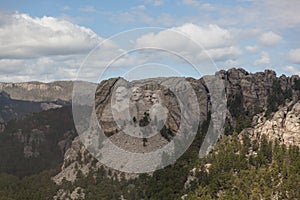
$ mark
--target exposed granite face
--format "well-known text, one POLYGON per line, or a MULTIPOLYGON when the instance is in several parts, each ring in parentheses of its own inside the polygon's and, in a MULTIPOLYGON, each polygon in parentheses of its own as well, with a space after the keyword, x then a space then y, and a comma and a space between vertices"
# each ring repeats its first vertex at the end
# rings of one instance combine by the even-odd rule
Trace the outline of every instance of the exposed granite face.
MULTIPOLYGON (((133 152, 143 149, 147 152, 160 147, 164 145, 168 142, 165 138, 158 136, 147 138, 149 144, 155 144, 152 149, 151 145, 144 145, 142 140, 125 135, 120 130, 121 128, 115 123, 112 105, 113 98, 111 94, 114 89, 120 84, 130 88, 140 87, 145 99, 145 92, 149 91, 153 93, 158 90, 162 91, 163 100, 165 103, 165 107, 168 111, 168 117, 165 124, 167 129, 175 133, 180 125, 180 116, 181 110, 174 94, 162 86, 169 81, 174 85, 178 84, 176 78, 158 78, 135 81, 130 83, 125 80, 119 78, 115 78, 104 81, 98 86, 95 97, 96 112, 99 122, 107 136, 109 136, 119 147, 124 147, 133 152)), ((227 102, 233 102, 239 95, 244 112, 254 113, 257 108, 266 110, 268 97, 272 92, 272 88, 274 81, 278 81, 281 85, 283 91, 291 90, 294 100, 300 93, 294 89, 295 80, 300 78, 297 76, 287 77, 284 75, 277 77, 275 72, 271 70, 266 70, 263 72, 259 72, 252 74, 240 68, 234 68, 227 71, 223 70, 216 73, 222 80, 225 87, 227 102)), ((195 106, 199 106, 200 110, 200 124, 206 119, 208 111, 212 111, 212 99, 214 94, 209 89, 209 82, 206 76, 198 80, 191 78, 186 79, 192 86, 197 96, 197 100, 193 102, 195 106)), ((136 121, 140 120, 145 112, 149 112, 151 116, 150 108, 144 99, 139 113, 135 114, 134 108, 130 110, 131 115, 128 117, 130 121, 134 117, 136 121)), ((234 124, 235 120, 231 113, 227 111, 227 119, 234 124)), ((217 111, 222 108, 216 108, 217 111)), ((211 116, 216 118, 219 116, 211 116)))
POLYGON ((103 164, 99 162, 87 151, 85 147, 82 143, 79 137, 76 137, 73 141, 69 149, 65 152, 63 164, 60 172, 55 176, 51 178, 56 184, 60 185, 64 179, 65 180, 71 182, 75 181, 79 172, 84 176, 86 176, 90 173, 94 173, 94 176, 97 176, 97 171, 101 168, 106 171, 106 175, 112 177, 110 178, 116 177, 120 179, 124 177, 127 179, 132 179, 137 177, 139 175, 120 172, 116 170, 110 169, 103 165, 103 164), (111 174, 107 173, 110 170, 111 174))
POLYGON ((44 132, 38 129, 32 129, 29 134, 26 134, 26 135, 22 133, 22 130, 20 130, 14 134, 19 141, 23 144, 24 144, 24 151, 23 149, 24 157, 26 158, 35 157, 35 158, 39 156, 40 154, 38 150, 45 139, 45 135, 44 132))
POLYGON ((85 196, 84 189, 80 187, 76 187, 73 191, 70 192, 69 190, 61 189, 58 190, 56 194, 56 195, 53 196, 53 200, 59 200, 63 199, 66 200, 70 200, 85 199, 85 196))
POLYGON ((91 162, 86 161, 92 157, 88 156, 90 157, 87 156, 88 152, 86 151, 79 138, 80 137, 76 137, 73 141, 71 147, 65 152, 63 164, 61 168, 61 172, 54 177, 53 176, 53 181, 58 184, 61 184, 63 179, 67 181, 74 182, 76 179, 77 174, 79 170, 83 173, 82 174, 86 176, 90 170, 92 170, 91 166, 91 162))
POLYGON ((287 77, 284 75, 277 77, 275 72, 271 70, 266 70, 263 72, 259 72, 252 74, 248 72, 241 68, 235 69, 237 68, 233 68, 227 71, 222 70, 217 73, 225 80, 226 93, 228 101, 233 100, 235 96, 239 95, 243 96, 242 97, 243 106, 246 111, 250 111, 256 106, 263 108, 267 106, 267 100, 268 96, 272 90, 272 85, 275 80, 279 80, 283 90, 291 89, 295 97, 298 92, 295 91, 293 87, 294 85, 294 81, 300 77, 296 76, 287 77))
MULTIPOLYGON (((289 77, 283 75, 277 78, 275 72, 271 70, 266 70, 263 72, 259 72, 252 74, 240 68, 233 68, 227 71, 223 70, 216 73, 216 75, 221 77, 224 81, 226 93, 227 101, 232 101, 236 96, 240 95, 242 99, 242 103, 245 111, 252 111, 255 107, 266 108, 268 96, 269 96, 272 90, 273 81, 279 81, 283 90, 291 89, 294 97, 300 92, 294 90, 294 81, 300 78, 296 75, 289 77)), ((103 123, 108 123, 112 121, 111 116, 113 115, 108 111, 110 110, 111 94, 110 94, 114 86, 119 79, 109 79, 111 80, 104 81, 99 85, 95 96, 96 102, 96 108, 98 115, 102 115, 103 123)), ((198 98, 198 103, 200 107, 200 117, 201 121, 206 118, 208 110, 210 110, 211 102, 209 101, 210 97, 209 89, 207 88, 207 84, 203 78, 198 80, 191 78, 187 78, 187 79, 193 87, 198 98)), ((168 105, 167 107, 171 112, 170 122, 170 127, 174 130, 176 130, 178 119, 175 113, 179 112, 177 104, 176 106, 176 101, 170 92, 166 91, 164 95, 168 105)), ((131 85, 139 86, 144 84, 148 85, 142 89, 147 90, 153 91, 161 88, 156 84, 158 82, 163 84, 164 80, 162 77, 157 79, 150 79, 139 81, 134 81, 131 85)))
POLYGON ((57 101, 55 100, 71 101, 72 96, 73 82, 71 81, 57 81, 55 82, 46 83, 36 82, 13 83, 0 83, 0 92, 3 91, 9 94, 12 99, 20 100, 33 101, 57 101))
POLYGON ((300 101, 294 104, 293 102, 286 106, 281 108, 274 114, 272 118, 268 120, 265 118, 263 113, 258 115, 253 118, 253 123, 255 124, 253 128, 249 128, 245 130, 251 137, 253 139, 260 139, 264 135, 270 140, 274 141, 278 140, 280 144, 284 144, 288 146, 291 145, 296 145, 300 147, 300 101))
POLYGON ((208 109, 208 96, 204 83, 191 78, 185 79, 182 83, 182 78, 160 78, 150 79, 128 82, 126 80, 118 78, 119 79, 111 79, 104 81, 98 86, 95 97, 96 111, 99 122, 103 129, 105 134, 110 137, 110 140, 118 146, 132 152, 150 152, 160 148, 167 144, 170 139, 178 132, 181 123, 192 123, 188 126, 199 125, 192 124, 194 115, 200 116, 200 121, 206 120, 208 109), (195 90, 195 101, 188 100, 191 93, 182 91, 183 99, 191 102, 190 107, 196 109, 191 109, 193 113, 190 115, 185 115, 181 113, 181 108, 174 92, 167 86, 172 85, 174 90, 177 88, 183 88, 183 82, 189 83, 189 88, 195 90), (116 114, 114 109, 122 109, 122 107, 116 107, 114 103, 114 97, 111 91, 121 92, 127 88, 130 94, 124 94, 120 100, 128 98, 128 102, 122 103, 129 105, 128 116, 121 116, 127 111, 125 110, 116 114), (164 129, 170 131, 170 135, 164 135, 155 133, 156 129, 160 130, 164 129), (131 134, 126 134, 126 125, 122 126, 126 123, 130 124, 128 130, 131 134), (118 124, 117 118, 126 119, 118 124), (145 133, 148 129, 149 127, 149 133, 145 133), (147 138, 146 142, 142 138, 147 138), (147 118, 146 123, 144 118, 147 118), (199 104, 201 108, 199 111, 199 104))
POLYGON ((6 124, 6 123, 2 117, 0 115, 0 133, 1 133, 5 130, 6 124))
MULTIPOLYGON (((29 158, 33 157, 36 158, 41 155, 40 154, 39 150, 40 151, 47 140, 46 135, 48 134, 50 127, 49 126, 44 127, 40 127, 39 129, 35 128, 25 133, 25 131, 21 129, 13 133, 12 133, 16 139, 17 140, 23 145, 23 150, 24 156, 25 158, 29 158)), ((69 130, 62 135, 63 139, 59 141, 58 141, 57 145, 61 152, 61 156, 65 154, 66 150, 70 148, 72 142, 71 138, 73 133, 72 134, 69 130)))

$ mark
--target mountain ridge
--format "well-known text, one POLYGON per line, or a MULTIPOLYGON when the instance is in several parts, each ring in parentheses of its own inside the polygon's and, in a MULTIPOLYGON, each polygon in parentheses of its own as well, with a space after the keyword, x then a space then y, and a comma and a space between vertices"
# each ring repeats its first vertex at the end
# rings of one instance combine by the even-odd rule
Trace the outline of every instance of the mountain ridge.
MULTIPOLYGON (((268 180, 261 172, 254 170, 272 170, 272 165, 283 171, 277 176, 271 175, 273 179, 279 178, 283 183, 277 182, 278 187, 283 187, 282 192, 273 187, 277 192, 267 197, 282 196, 286 198, 292 196, 296 197, 297 193, 293 192, 295 186, 291 184, 291 190, 284 188, 291 182, 285 181, 285 175, 289 178, 297 178, 294 174, 290 175, 295 166, 297 155, 292 154, 299 149, 300 130, 298 125, 300 98, 300 85, 299 76, 295 75, 290 77, 284 75, 277 77, 274 71, 268 70, 252 74, 240 68, 234 68, 229 70, 221 70, 215 73, 224 83, 227 102, 226 120, 224 127, 224 134, 219 140, 216 150, 212 149, 210 154, 204 158, 198 159, 199 149, 203 140, 212 117, 211 112, 212 107, 210 90, 204 78, 197 79, 191 78, 186 78, 195 91, 201 111, 201 118, 197 135, 189 148, 174 164, 150 174, 133 175, 119 172, 106 167, 92 156, 75 133, 75 128, 72 124, 72 111, 70 107, 52 109, 26 117, 27 121, 20 120, 17 129, 11 127, 0 136, 6 138, 8 134, 12 139, 22 143, 19 156, 23 156, 22 163, 26 156, 37 160, 42 159, 39 155, 47 155, 42 149, 45 136, 50 137, 49 133, 55 133, 57 137, 51 144, 54 152, 61 152, 60 156, 56 161, 61 167, 47 176, 47 184, 52 186, 51 193, 47 192, 48 198, 60 199, 93 198, 101 193, 103 199, 168 199, 180 198, 192 199, 196 196, 205 197, 212 195, 210 199, 221 198, 228 193, 233 194, 237 191, 227 190, 224 186, 225 181, 241 181, 238 179, 244 172, 258 174, 268 180), (272 155, 272 144, 279 146, 286 158, 277 165, 278 154, 272 155), (47 112, 52 112, 50 121, 37 128, 38 119, 47 120, 47 112), (69 126, 63 131, 57 131, 65 125, 63 120, 67 120, 69 126), (287 173, 284 166, 292 165, 287 173), (26 122, 30 122, 30 126, 25 126, 26 122), (251 138, 245 140, 244 135, 251 138), (72 133, 66 130, 74 129, 72 133), (100 188, 107 188, 103 192, 100 188), (61 119, 62 113, 66 116, 61 119), (228 179, 229 174, 233 180, 228 179), (46 126, 51 122, 52 126, 46 126)), ((108 111, 115 81, 122 78, 112 78, 103 81, 98 85, 95 96, 97 116, 99 121, 106 124, 108 135, 112 140, 117 139, 116 144, 124 139, 118 138, 113 126, 111 115, 108 111), (104 120, 100 120, 104 115, 104 120)), ((171 93, 165 90, 166 100, 170 103, 166 106, 169 110, 173 110, 174 117, 168 123, 169 130, 176 131, 177 122, 176 113, 180 111, 171 93)), ((154 84, 155 79, 144 80, 148 85, 142 89, 158 90, 158 86, 154 84)), ((32 91, 26 87, 23 94, 19 94, 18 98, 29 98, 32 91)), ((257 188, 251 188, 251 191, 246 194, 249 198, 256 195, 257 188)), ((56 97, 32 92, 40 99, 56 97)), ((125 82, 129 84, 142 86, 143 81, 125 82)), ((136 150, 143 148, 143 139, 138 138, 139 146, 136 150)), ((67 89, 69 93, 64 98, 71 94, 70 84, 67 89)), ((149 139, 146 145, 151 146, 153 142, 149 139)), ((18 165, 18 161, 11 157, 14 164, 18 165)), ((240 185, 236 183, 231 183, 237 189, 240 185)), ((50 91, 58 85, 52 84, 50 91)), ((172 136, 164 135, 168 139, 172 140, 172 136)), ((33 175, 34 171, 30 172, 24 175, 33 175)), ((6 140, 9 148, 10 140, 6 140)), ((55 91, 63 92, 64 89, 55 91)), ((40 176, 45 180, 45 175, 40 176)), ((13 93, 17 91, 8 90, 13 93)), ((43 165, 44 169, 49 169, 43 165)), ((34 90, 40 86, 36 86, 34 90)))

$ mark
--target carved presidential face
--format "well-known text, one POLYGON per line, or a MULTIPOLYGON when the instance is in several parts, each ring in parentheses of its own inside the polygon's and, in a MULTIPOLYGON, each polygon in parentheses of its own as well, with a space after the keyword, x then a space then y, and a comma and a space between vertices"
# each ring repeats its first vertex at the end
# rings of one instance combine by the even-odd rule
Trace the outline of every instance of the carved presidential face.
POLYGON ((141 98, 143 94, 142 95, 142 91, 141 88, 137 87, 134 87, 132 90, 132 100, 135 101, 139 101, 141 98))
POLYGON ((154 93, 152 96, 152 103, 155 104, 159 104, 160 103, 160 99, 159 95, 154 93))
POLYGON ((152 91, 150 90, 146 90, 144 94, 144 99, 147 104, 151 104, 152 102, 152 91))
POLYGON ((117 88, 115 92, 115 97, 117 102, 123 101, 128 95, 128 92, 126 88, 122 86, 121 86, 117 88))
POLYGON ((164 103, 162 98, 163 96, 162 92, 160 90, 156 90, 152 95, 152 103, 155 104, 163 104, 164 103))

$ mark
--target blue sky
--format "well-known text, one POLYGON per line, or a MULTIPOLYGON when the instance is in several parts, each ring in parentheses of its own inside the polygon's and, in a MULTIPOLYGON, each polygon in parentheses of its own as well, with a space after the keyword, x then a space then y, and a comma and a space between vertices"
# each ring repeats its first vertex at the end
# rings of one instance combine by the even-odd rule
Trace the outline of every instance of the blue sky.
MULTIPOLYGON (((146 27, 160 27, 183 33, 192 40, 200 43, 217 67, 207 71, 202 67, 201 74, 212 73, 218 69, 228 69, 234 67, 242 67, 251 72, 263 71, 268 68, 276 71, 278 75, 285 74, 289 75, 300 74, 300 44, 299 40, 300 30, 300 1, 296 0, 281 1, 277 0, 268 0, 264 1, 254 0, 213 1, 191 0, 160 0, 84 1, 74 0, 70 1, 54 0, 49 1, 5 0, 0 0, 0 81, 27 81, 34 80, 45 81, 75 79, 80 67, 89 67, 81 78, 91 78, 95 75, 99 76, 110 61, 121 53, 138 47, 143 48, 153 45, 158 48, 162 48, 174 51, 190 59, 198 66, 203 66, 203 49, 189 46, 189 41, 167 30, 157 29, 124 33, 113 38, 111 36, 130 29, 146 27), (108 47, 93 51, 102 54, 86 57, 99 43, 109 38, 111 43, 107 43, 108 47), (93 72, 97 67, 98 73, 93 72)), ((174 59, 169 55, 147 52, 139 52, 126 55, 116 62, 116 66, 111 67, 108 77, 121 75, 139 66, 147 66, 147 63, 157 63, 157 66, 169 65, 183 76, 198 76, 189 65, 178 59, 174 59), (169 59, 162 59, 162 55, 169 59)), ((136 77, 143 77, 149 74, 149 70, 143 74, 139 71, 136 77)), ((162 75, 169 75, 165 71, 162 75)))

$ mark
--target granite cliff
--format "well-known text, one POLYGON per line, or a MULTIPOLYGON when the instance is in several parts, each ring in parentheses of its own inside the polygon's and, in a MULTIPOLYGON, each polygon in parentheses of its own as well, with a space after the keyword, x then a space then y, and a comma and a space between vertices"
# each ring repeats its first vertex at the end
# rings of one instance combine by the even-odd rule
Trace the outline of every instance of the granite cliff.
POLYGON ((300 147, 300 101, 296 102, 297 103, 290 102, 285 106, 281 107, 270 119, 267 119, 263 113, 257 114, 259 115, 254 116, 253 121, 253 128, 246 128, 243 132, 251 137, 249 138, 260 140, 262 136, 266 136, 267 139, 273 141, 277 140, 280 144, 285 144, 286 146, 295 145, 300 147))

